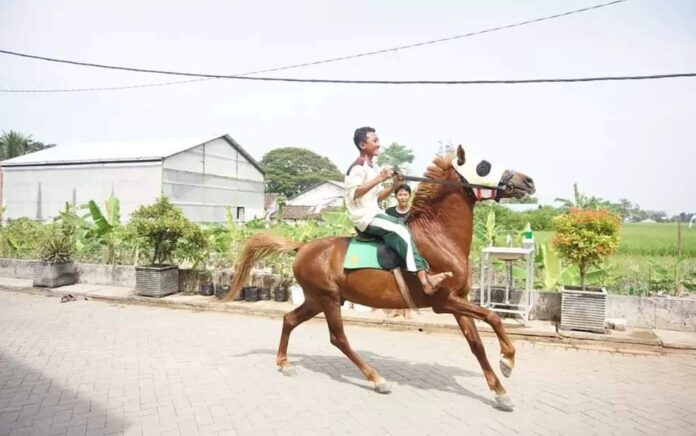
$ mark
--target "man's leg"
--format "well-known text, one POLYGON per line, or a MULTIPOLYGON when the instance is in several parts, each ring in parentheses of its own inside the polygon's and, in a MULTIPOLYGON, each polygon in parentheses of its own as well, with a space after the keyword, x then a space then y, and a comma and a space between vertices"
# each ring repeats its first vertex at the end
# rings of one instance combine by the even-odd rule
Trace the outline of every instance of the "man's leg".
POLYGON ((406 268, 409 272, 416 273, 426 294, 430 295, 434 292, 439 284, 445 279, 453 275, 449 272, 431 275, 426 273, 427 263, 420 255, 414 243, 409 230, 401 221, 396 218, 383 214, 378 214, 370 223, 366 229, 365 233, 383 238, 386 244, 393 249, 405 260, 406 268))

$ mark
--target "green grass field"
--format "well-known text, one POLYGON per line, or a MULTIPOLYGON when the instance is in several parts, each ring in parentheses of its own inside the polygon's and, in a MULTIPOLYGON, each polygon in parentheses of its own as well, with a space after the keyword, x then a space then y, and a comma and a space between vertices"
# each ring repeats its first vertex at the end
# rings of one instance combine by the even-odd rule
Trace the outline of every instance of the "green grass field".
MULTIPOLYGON (((624 223, 621 228, 619 249, 617 254, 635 256, 677 256, 677 223, 624 223)), ((690 229, 682 223, 682 257, 696 258, 696 226, 690 229)), ((551 241, 553 232, 535 232, 535 238, 537 242, 551 241)))
MULTIPOLYGON (((696 274, 696 226, 689 230, 688 225, 682 225, 682 258, 681 263, 677 255, 677 223, 627 223, 622 225, 618 252, 608 259, 609 268, 618 281, 608 288, 613 292, 626 293, 627 282, 632 282, 634 287, 645 287, 648 282, 656 277, 656 266, 672 271, 679 270, 681 275, 696 274)), ((550 242, 554 232, 534 232, 536 243, 550 242)))

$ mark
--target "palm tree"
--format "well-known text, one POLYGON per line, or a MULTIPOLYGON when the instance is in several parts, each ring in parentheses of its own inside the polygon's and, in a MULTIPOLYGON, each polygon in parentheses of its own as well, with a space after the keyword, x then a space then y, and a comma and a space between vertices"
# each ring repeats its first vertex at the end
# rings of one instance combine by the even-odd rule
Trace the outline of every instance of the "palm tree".
POLYGON ((0 137, 0 160, 4 160, 30 153, 54 146, 54 144, 45 144, 31 139, 31 135, 26 135, 16 131, 11 130, 8 132, 4 132, 0 137))
POLYGON ((8 132, 3 132, 2 136, 0 136, 0 156, 3 160, 8 159, 25 154, 31 137, 31 135, 25 135, 16 131, 11 130, 8 132))

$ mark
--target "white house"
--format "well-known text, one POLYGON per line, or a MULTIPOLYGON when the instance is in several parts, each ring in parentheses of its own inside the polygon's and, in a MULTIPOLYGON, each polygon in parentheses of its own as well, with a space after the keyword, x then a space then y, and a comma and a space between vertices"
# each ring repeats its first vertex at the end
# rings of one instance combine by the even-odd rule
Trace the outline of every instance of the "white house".
POLYGON ((311 187, 287 200, 287 205, 292 206, 312 206, 321 208, 328 207, 339 207, 344 205, 345 186, 343 182, 328 180, 311 187))
POLYGON ((81 204, 93 199, 100 205, 111 195, 120 199, 122 218, 127 219, 133 211, 141 205, 150 203, 164 194, 190 219, 199 222, 225 222, 226 207, 231 207, 237 219, 243 221, 264 215, 264 172, 258 163, 227 134, 217 137, 61 145, 1 162, 2 202, 6 207, 5 218, 27 217, 41 221, 52 219, 64 208, 66 203, 81 204))

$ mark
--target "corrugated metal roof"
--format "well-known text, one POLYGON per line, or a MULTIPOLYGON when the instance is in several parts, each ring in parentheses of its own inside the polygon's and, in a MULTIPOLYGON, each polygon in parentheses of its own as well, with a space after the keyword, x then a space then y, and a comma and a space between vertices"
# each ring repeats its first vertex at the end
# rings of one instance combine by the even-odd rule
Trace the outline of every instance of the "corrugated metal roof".
POLYGON ((20 156, 0 162, 0 166, 32 166, 66 164, 159 160, 187 150, 205 143, 224 138, 263 173, 259 164, 228 135, 223 135, 212 137, 204 137, 135 141, 124 141, 89 143, 71 144, 58 145, 51 148, 20 156))

